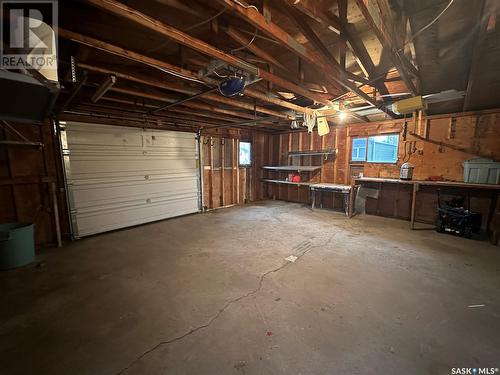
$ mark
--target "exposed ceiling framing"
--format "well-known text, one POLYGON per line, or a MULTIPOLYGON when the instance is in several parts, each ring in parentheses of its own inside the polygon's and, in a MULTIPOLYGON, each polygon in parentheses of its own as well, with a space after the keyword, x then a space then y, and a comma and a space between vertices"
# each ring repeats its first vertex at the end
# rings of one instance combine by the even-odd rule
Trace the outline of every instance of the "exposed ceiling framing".
MULTIPOLYGON (((168 0, 86 0, 61 4, 59 30, 62 70, 69 69, 70 57, 75 55, 79 72, 86 72, 86 80, 75 85, 66 80, 59 106, 61 111, 88 110, 97 113, 113 112, 113 117, 123 113, 177 123, 183 120, 191 126, 211 127, 250 126, 262 129, 285 130, 297 115, 324 112, 333 124, 337 121, 336 111, 340 109, 350 112, 349 121, 366 121, 398 117, 391 111, 390 103, 405 96, 432 94, 452 89, 465 91, 464 101, 429 108, 429 113, 437 113, 452 108, 475 109, 476 79, 483 79, 480 66, 486 47, 482 39, 494 40, 499 34, 492 20, 500 11, 487 0, 475 2, 473 6, 465 0, 456 0, 441 18, 419 35, 414 34, 442 11, 449 1, 413 0, 299 0, 254 1, 216 0, 211 2, 168 0), (454 41, 464 37, 445 22, 452 16, 461 18, 461 23, 478 23, 470 32, 470 40, 478 41, 464 63, 467 67, 464 81, 449 79, 438 85, 432 69, 439 67, 439 55, 448 58, 451 54, 445 44, 453 41, 455 56, 459 56, 460 45, 454 41), (242 97, 225 98, 217 90, 221 70, 254 77, 242 97), (357 108, 371 108, 368 115, 362 116, 356 113, 357 108), (84 24, 75 21, 84 16, 89 21, 84 24)), ((452 77, 454 67, 445 73, 452 77)), ((499 59, 488 62, 492 67, 499 59)))

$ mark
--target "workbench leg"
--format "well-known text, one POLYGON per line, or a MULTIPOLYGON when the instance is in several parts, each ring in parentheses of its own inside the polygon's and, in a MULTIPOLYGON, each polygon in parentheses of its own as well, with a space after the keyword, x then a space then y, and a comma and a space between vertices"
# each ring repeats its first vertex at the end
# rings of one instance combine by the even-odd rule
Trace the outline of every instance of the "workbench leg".
POLYGON ((354 210, 355 191, 355 186, 353 185, 352 184, 350 192, 348 193, 349 195, 348 215, 349 218, 352 218, 354 210))
POLYGON ((416 198, 419 187, 418 183, 414 183, 413 186, 411 208, 410 228, 410 229, 414 229, 415 220, 416 210, 416 198))
POLYGON ((313 211, 315 208, 316 195, 316 191, 315 190, 311 190, 312 196, 312 205, 311 207, 313 211))
POLYGON ((491 197, 489 210, 487 219, 486 224, 486 231, 488 235, 489 237, 490 235, 490 228, 491 222, 493 218, 495 215, 496 209, 498 202, 498 192, 493 191, 493 195, 491 197))
POLYGON ((349 198, 348 194, 344 193, 341 195, 343 196, 343 200, 344 212, 346 216, 349 216, 349 210, 350 212, 349 205, 349 198))

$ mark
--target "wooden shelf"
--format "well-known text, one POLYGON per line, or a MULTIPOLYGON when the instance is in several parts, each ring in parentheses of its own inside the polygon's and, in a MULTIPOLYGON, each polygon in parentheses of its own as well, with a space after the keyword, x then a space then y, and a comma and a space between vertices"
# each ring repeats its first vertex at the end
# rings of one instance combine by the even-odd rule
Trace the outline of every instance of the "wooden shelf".
POLYGON ((288 157, 299 156, 316 156, 320 155, 324 156, 333 155, 337 154, 335 149, 323 149, 325 150, 321 150, 301 151, 293 151, 288 153, 288 157))
POLYGON ((309 186, 313 183, 309 182, 293 182, 281 180, 266 179, 262 179, 263 182, 281 184, 291 185, 302 186, 309 186))
POLYGON ((286 166, 264 166, 262 167, 263 169, 280 171, 295 171, 302 172, 300 171, 307 172, 311 172, 322 169, 321 168, 321 166, 295 166, 290 165, 286 166))

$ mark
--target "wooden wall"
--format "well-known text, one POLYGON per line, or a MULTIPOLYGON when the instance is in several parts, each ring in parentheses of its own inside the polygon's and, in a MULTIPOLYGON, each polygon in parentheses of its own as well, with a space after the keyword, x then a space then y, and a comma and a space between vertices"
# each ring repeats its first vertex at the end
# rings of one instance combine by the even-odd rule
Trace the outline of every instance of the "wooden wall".
POLYGON ((260 178, 257 174, 263 164, 262 158, 268 155, 261 152, 261 145, 267 138, 263 133, 249 130, 222 130, 217 132, 213 131, 203 133, 201 146, 203 178, 203 204, 205 209, 213 209, 246 203, 261 198, 260 183, 260 178), (238 163, 239 141, 247 141, 253 144, 252 163, 251 167, 240 167, 238 163))
MULTIPOLYGON (((463 181, 463 162, 478 156, 486 157, 498 161, 500 160, 500 112, 498 113, 490 113, 467 115, 434 116, 420 120, 412 119, 362 125, 351 126, 348 130, 346 143, 350 145, 353 138, 381 134, 400 133, 399 152, 398 157, 399 161, 406 159, 415 166, 414 173, 414 179, 425 180, 432 176, 442 176, 445 180, 454 181, 463 181), (411 148, 414 152, 410 155, 405 154, 405 144, 407 150, 411 148)), ((365 176, 376 177, 398 178, 400 162, 396 164, 364 163, 360 165, 365 176)), ((350 164, 352 170, 357 164, 350 164)), ((351 152, 347 147, 344 152, 351 152)))
MULTIPOLYGON (((309 177, 311 181, 331 182, 342 184, 351 184, 352 178, 362 173, 367 177, 399 178, 400 165, 407 160, 415 166, 414 179, 425 180, 433 176, 440 176, 446 180, 455 181, 463 181, 463 162, 477 156, 487 157, 500 162, 500 111, 486 111, 477 113, 444 115, 388 121, 375 123, 355 124, 345 126, 331 125, 329 134, 320 138, 315 130, 311 135, 306 132, 292 132, 275 135, 265 135, 260 150, 264 165, 288 165, 287 155, 288 151, 299 151, 334 148, 338 151, 336 157, 322 162, 320 157, 308 157, 294 158, 289 160, 295 164, 302 163, 306 165, 322 165, 321 170, 309 177), (392 133, 400 133, 398 164, 374 163, 354 163, 350 161, 352 138, 392 133), (411 154, 404 150, 411 150, 411 154)), ((411 192, 408 187, 396 185, 384 185, 378 199, 367 198, 367 213, 400 218, 409 220, 411 192)), ((261 182, 262 195, 257 198, 279 199, 310 204, 310 199, 307 187, 280 185, 261 182)), ((417 219, 430 222, 434 220, 437 202, 436 189, 426 188, 419 193, 419 203, 417 207, 417 219)), ((471 200, 474 209, 484 212, 486 217, 491 197, 490 193, 475 192, 471 200)), ((285 179, 286 173, 277 173, 260 170, 256 172, 260 178, 270 178, 271 174, 278 179, 285 179)), ((329 207, 340 207, 341 199, 335 199, 332 193, 325 203, 329 207)))
MULTIPOLYGON (((345 175, 345 166, 337 162, 334 156, 330 156, 326 159, 322 156, 301 156, 289 157, 288 153, 292 151, 305 151, 337 148, 339 140, 342 141, 342 132, 346 130, 340 128, 321 138, 316 132, 310 133, 299 131, 291 132, 274 135, 260 134, 254 138, 254 153, 257 160, 256 167, 266 165, 270 166, 285 165, 310 165, 321 166, 320 171, 300 173, 304 181, 323 182, 332 182, 338 179, 343 179, 345 175)), ((262 179, 284 180, 289 172, 278 172, 255 167, 256 181, 256 199, 277 199, 301 203, 309 203, 309 188, 305 186, 286 185, 262 182, 262 179)), ((326 197, 325 204, 330 207, 334 204, 334 196, 326 197)), ((338 159, 342 159, 342 154, 338 159)))
MULTIPOLYGON (((276 173, 261 169, 265 165, 321 165, 321 169, 305 177, 311 181, 350 184, 352 176, 362 173, 366 176, 398 178, 400 165, 368 163, 356 164, 350 163, 351 143, 354 137, 398 132, 400 136, 399 155, 400 162, 405 158, 405 144, 415 151, 408 160, 415 165, 415 179, 422 179, 439 175, 449 180, 463 181, 463 162, 479 154, 500 161, 500 112, 490 111, 481 113, 428 117, 420 121, 411 119, 345 126, 331 126, 331 132, 323 137, 305 132, 267 133, 252 130, 232 129, 222 129, 203 132, 204 142, 202 146, 203 190, 204 204, 208 209, 234 205, 262 199, 277 199, 310 204, 309 188, 266 183, 262 182, 263 178, 284 179, 287 173, 276 173), (242 169, 236 164, 239 140, 252 141, 253 151, 252 167, 242 169), (320 156, 307 156, 288 158, 288 151, 300 151, 336 148, 338 154, 325 160, 320 156)), ((36 223, 36 241, 39 245, 56 243, 52 194, 49 185, 55 182, 62 232, 67 235, 69 231, 63 180, 56 135, 49 124, 41 125, 15 124, 15 128, 30 140, 45 143, 43 149, 0 147, 0 222, 27 221, 36 223)), ((367 213, 408 219, 410 190, 402 186, 395 185, 383 188, 378 199, 367 198, 367 213)), ((417 208, 417 219, 432 221, 435 213, 436 193, 434 189, 425 189, 419 193, 419 204, 417 208)), ((473 207, 483 211, 488 209, 489 195, 485 193, 475 195, 472 199, 473 207)), ((332 194, 325 196, 325 206, 341 208, 342 200, 332 194)), ((15 139, 3 129, 0 133, 0 139, 15 139)), ((132 126, 144 126, 141 124, 122 124, 132 126)), ((107 122, 100 118, 94 122, 107 122)))
MULTIPOLYGON (((35 226, 35 240, 38 245, 54 244, 56 240, 56 235, 51 184, 56 183, 56 193, 60 214, 62 229, 63 233, 69 233, 69 227, 67 223, 66 206, 62 176, 62 172, 59 167, 59 157, 58 146, 55 142, 51 125, 11 124, 15 129, 30 141, 43 143, 44 147, 40 148, 13 146, 0 146, 0 223, 17 222, 33 222, 35 226)), ((3 128, 0 132, 0 139, 20 141, 20 139, 3 128)))

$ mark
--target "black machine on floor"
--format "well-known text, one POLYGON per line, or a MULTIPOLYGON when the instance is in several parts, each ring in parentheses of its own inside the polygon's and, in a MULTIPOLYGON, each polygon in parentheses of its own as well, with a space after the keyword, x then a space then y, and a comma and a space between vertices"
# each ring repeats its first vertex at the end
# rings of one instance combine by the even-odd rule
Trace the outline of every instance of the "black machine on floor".
POLYGON ((482 216, 481 213, 474 212, 470 210, 470 200, 467 198, 467 207, 465 207, 465 197, 456 197, 448 201, 441 203, 440 194, 438 189, 438 213, 436 221, 436 230, 439 232, 447 232, 456 234, 468 238, 472 237, 472 233, 479 233, 481 229, 482 216))

